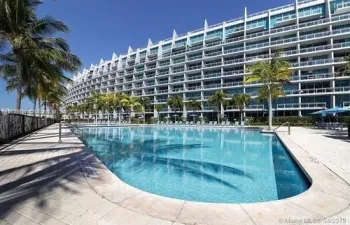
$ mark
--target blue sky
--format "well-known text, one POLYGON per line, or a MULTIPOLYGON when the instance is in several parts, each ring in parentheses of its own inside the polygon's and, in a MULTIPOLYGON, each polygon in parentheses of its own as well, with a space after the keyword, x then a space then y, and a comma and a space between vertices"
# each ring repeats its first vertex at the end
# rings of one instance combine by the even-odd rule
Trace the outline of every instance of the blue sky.
MULTIPOLYGON (((136 1, 118 0, 44 0, 45 3, 39 7, 38 11, 39 15, 51 15, 63 21, 70 27, 71 31, 68 35, 63 36, 68 40, 72 50, 76 54, 80 57, 85 67, 89 67, 91 63, 95 64, 99 62, 100 58, 106 59, 110 59, 114 51, 118 55, 126 52, 129 45, 133 48, 141 47, 146 45, 149 37, 153 42, 171 37, 174 29, 180 34, 203 27, 205 18, 210 25, 242 16, 246 6, 249 14, 265 10, 270 8, 292 3, 294 2, 290 0, 246 0, 242 1, 238 0, 177 0, 173 1, 161 0, 140 0, 136 1)), ((5 90, 5 83, 0 79, 0 108, 14 108, 15 104, 15 93, 7 93, 5 90)), ((27 109, 32 109, 32 103, 25 98, 22 104, 22 108, 27 109)))

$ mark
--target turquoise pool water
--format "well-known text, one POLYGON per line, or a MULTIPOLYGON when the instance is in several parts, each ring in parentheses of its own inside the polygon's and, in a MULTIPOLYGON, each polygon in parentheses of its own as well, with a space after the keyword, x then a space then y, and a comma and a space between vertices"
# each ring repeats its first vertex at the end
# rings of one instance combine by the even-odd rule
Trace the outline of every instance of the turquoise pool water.
POLYGON ((240 203, 270 201, 290 197, 301 193, 308 189, 310 183, 303 173, 287 152, 276 136, 272 135, 262 135, 258 130, 172 127, 110 127, 88 128, 81 128, 88 134, 84 138, 84 142, 107 167, 124 182, 141 190, 163 196, 179 199, 202 202, 229 203, 240 203))

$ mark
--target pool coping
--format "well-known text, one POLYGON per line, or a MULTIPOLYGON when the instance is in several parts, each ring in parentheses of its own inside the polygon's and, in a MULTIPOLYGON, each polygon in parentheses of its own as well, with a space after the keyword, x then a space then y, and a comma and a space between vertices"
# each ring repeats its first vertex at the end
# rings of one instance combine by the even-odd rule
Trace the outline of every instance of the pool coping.
POLYGON ((160 196, 140 190, 127 184, 121 180, 108 169, 80 140, 78 136, 74 136, 89 155, 86 159, 78 159, 87 181, 92 189, 101 196, 114 203, 124 208, 152 217, 179 223, 192 224, 232 224, 234 220, 234 224, 265 224, 269 225, 274 224, 309 222, 319 222, 323 219, 335 216, 350 207, 350 185, 335 173, 319 161, 291 139, 287 134, 280 132, 276 134, 286 148, 299 166, 310 180, 311 186, 308 190, 298 195, 285 199, 267 202, 231 204, 229 203, 207 203, 187 201, 160 196))

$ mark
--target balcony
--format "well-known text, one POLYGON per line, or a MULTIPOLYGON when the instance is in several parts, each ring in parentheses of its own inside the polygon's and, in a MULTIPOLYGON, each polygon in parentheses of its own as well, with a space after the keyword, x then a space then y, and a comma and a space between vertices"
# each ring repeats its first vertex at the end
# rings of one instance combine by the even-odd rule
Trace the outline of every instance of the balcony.
POLYGON ((341 14, 350 12, 350 2, 341 2, 343 3, 336 4, 336 7, 335 14, 341 14))
POLYGON ((219 51, 208 53, 205 54, 206 57, 210 57, 217 56, 222 54, 222 51, 221 50, 219 51))
POLYGON ((157 93, 159 94, 168 93, 168 90, 158 90, 157 93))
POLYGON ((183 82, 184 80, 184 78, 177 78, 179 79, 174 79, 171 81, 172 83, 183 82))
POLYGON ((277 110, 292 110, 305 109, 303 110, 312 109, 317 109, 322 110, 320 109, 325 109, 327 105, 326 102, 316 102, 314 103, 291 103, 281 104, 277 104, 277 110))
POLYGON ((195 80, 202 79, 202 76, 200 75, 196 76, 190 76, 186 79, 189 80, 195 80))
POLYGON ((208 78, 219 77, 221 76, 221 73, 212 73, 210 74, 204 74, 204 78, 208 78))
POLYGON ((245 73, 245 71, 243 70, 235 70, 233 71, 228 71, 224 72, 224 76, 235 75, 241 75, 245 73))
POLYGON ((316 8, 318 9, 307 10, 300 12, 299 13, 299 20, 301 21, 310 20, 314 19, 319 18, 322 16, 322 9, 320 8, 316 8))
POLYGON ((170 82, 168 80, 164 80, 162 81, 158 81, 158 84, 168 84, 170 82))
POLYGON ((295 68, 297 67, 312 66, 320 65, 325 64, 341 63, 345 63, 343 56, 338 58, 331 59, 327 59, 315 60, 309 61, 298 63, 292 63, 291 66, 295 68))
POLYGON ((225 83, 221 86, 225 87, 228 87, 241 86, 243 85, 243 82, 227 82, 229 83, 225 83))
POLYGON ((222 64, 222 62, 212 62, 214 63, 209 63, 205 64, 205 67, 208 68, 219 66, 223 65, 222 64))
POLYGON ((220 45, 224 43, 223 41, 215 41, 217 42, 213 42, 206 44, 206 47, 209 47, 207 48, 220 45))
POLYGON ((202 67, 202 65, 199 65, 195 66, 190 66, 188 69, 189 71, 194 70, 201 69, 202 67))
POLYGON ((206 89, 219 88, 221 87, 221 84, 210 84, 208 85, 204 85, 205 90, 206 89))
POLYGON ((211 42, 218 41, 222 39, 222 33, 213 33, 215 34, 210 34, 206 36, 205 41, 206 42, 211 42))
POLYGON ((185 49, 186 47, 186 42, 182 42, 180 43, 175 43, 173 47, 174 50, 185 49))
POLYGON ((294 23, 296 18, 296 15, 286 15, 288 16, 283 16, 276 19, 276 23, 275 26, 284 26, 289 25, 294 23))
POLYGON ((190 86, 192 87, 187 87, 187 90, 198 90, 202 89, 202 86, 190 86))
POLYGON ((244 26, 240 26, 242 27, 236 27, 235 29, 227 31, 226 33, 226 37, 228 37, 228 38, 233 36, 236 35, 236 34, 244 31, 244 26))

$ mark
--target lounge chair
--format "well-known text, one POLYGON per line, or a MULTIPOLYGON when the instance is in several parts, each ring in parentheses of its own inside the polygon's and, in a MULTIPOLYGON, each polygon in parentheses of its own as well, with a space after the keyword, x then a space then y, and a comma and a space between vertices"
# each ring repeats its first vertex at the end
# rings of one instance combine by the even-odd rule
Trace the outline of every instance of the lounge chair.
POLYGON ((173 122, 171 121, 170 120, 169 125, 173 125, 173 122))
POLYGON ((157 121, 157 125, 160 125, 160 121, 157 121))
POLYGON ((169 125, 169 121, 166 121, 165 125, 169 125))
POLYGON ((226 124, 225 120, 224 122, 223 120, 221 123, 221 126, 225 126, 226 124))
POLYGON ((175 121, 174 125, 178 125, 179 121, 175 121))
POLYGON ((206 125, 205 121, 203 120, 201 123, 201 125, 206 125))
POLYGON ((196 125, 201 125, 201 122, 199 121, 197 121, 196 125))
POLYGON ((186 125, 189 125, 189 121, 186 121, 186 125))
POLYGON ((213 123, 213 126, 217 126, 218 124, 217 120, 216 122, 215 120, 213 123))
POLYGON ((209 124, 207 125, 212 126, 213 125, 213 121, 209 121, 209 124))
POLYGON ((245 121, 241 121, 241 126, 245 126, 245 121))
POLYGON ((230 126, 231 124, 231 122, 230 121, 226 121, 226 126, 230 126))
POLYGON ((190 125, 193 125, 195 123, 192 121, 190 121, 190 125))
POLYGON ((239 126, 239 122, 237 121, 235 121, 234 126, 239 126))
POLYGON ((179 121, 179 125, 182 125, 183 121, 179 121))

